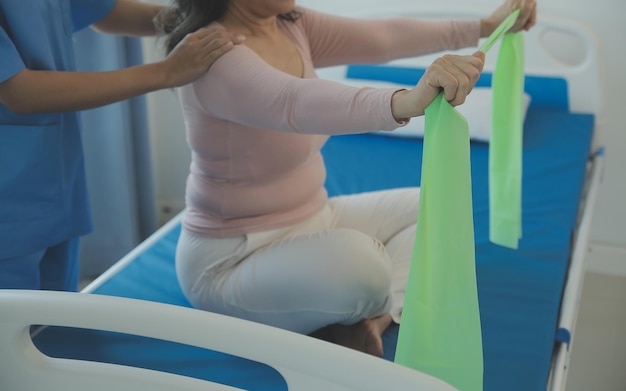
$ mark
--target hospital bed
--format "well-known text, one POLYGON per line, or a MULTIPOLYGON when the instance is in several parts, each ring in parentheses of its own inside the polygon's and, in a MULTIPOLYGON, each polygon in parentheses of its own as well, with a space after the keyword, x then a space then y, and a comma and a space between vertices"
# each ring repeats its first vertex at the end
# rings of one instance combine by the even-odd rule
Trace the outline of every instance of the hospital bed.
MULTIPOLYGON (((399 327, 393 326, 384 334, 385 358, 376 358, 312 338, 261 325, 189 308, 175 278, 174 255, 181 224, 179 214, 78 294, 54 292, 0 291, 0 389, 78 390, 88 387, 94 390, 237 389, 270 390, 452 390, 450 386, 427 375, 392 363, 399 327)), ((592 33, 578 23, 540 15, 538 26, 526 34, 526 91, 531 98, 524 124, 522 211, 523 236, 516 251, 489 243, 488 222, 488 141, 472 141, 471 148, 477 279, 483 339, 485 390, 564 390, 585 266, 593 207, 601 177, 603 158, 601 136, 603 106, 598 49, 592 33)), ((391 137, 379 134, 333 136, 322 150, 328 166, 327 186, 330 196, 394 187, 420 185, 422 141, 419 137, 391 137)), ((336 80, 370 79, 379 82, 415 83, 431 56, 377 65, 355 65, 322 69, 319 76, 336 80)), ((453 13, 415 6, 373 8, 363 15, 437 17, 485 15, 474 10, 457 10, 453 13)), ((478 86, 489 86, 498 46, 487 55, 487 64, 478 86)))

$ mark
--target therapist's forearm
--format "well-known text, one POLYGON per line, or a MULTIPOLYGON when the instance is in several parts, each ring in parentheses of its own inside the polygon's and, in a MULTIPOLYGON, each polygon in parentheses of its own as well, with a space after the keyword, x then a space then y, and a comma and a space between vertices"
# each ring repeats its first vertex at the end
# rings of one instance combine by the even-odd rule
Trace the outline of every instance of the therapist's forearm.
POLYGON ((78 111, 98 107, 137 96, 149 92, 164 88, 172 87, 171 81, 167 80, 167 73, 163 72, 161 63, 154 63, 108 72, 73 72, 39 71, 25 70, 0 85, 0 102, 12 111, 21 114, 48 112, 78 111))
POLYGON ((94 28, 100 32, 119 35, 132 36, 151 36, 156 34, 154 19, 157 15, 164 7, 159 5, 145 3, 135 0, 117 0, 116 4, 111 12, 104 18, 93 25, 94 28))

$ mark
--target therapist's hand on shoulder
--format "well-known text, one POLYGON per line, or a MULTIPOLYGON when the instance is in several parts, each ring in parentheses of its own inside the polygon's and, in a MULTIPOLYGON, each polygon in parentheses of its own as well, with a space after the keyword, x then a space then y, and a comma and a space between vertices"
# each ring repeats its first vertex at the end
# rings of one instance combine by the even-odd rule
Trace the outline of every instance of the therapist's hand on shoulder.
POLYGON ((209 26, 198 30, 187 35, 169 54, 165 60, 161 62, 165 78, 165 84, 170 87, 177 87, 191 82, 206 72, 217 59, 236 45, 244 41, 244 37, 240 36, 235 36, 220 26, 209 26))
POLYGON ((472 90, 480 75, 484 66, 485 56, 483 52, 477 52, 472 55, 445 55, 435 60, 427 69, 422 77, 413 89, 398 91, 392 96, 392 113, 395 119, 400 122, 411 117, 423 115, 426 107, 436 98, 439 93, 443 92, 445 99, 454 106, 464 103, 467 96, 472 90))
POLYGON ((203 74, 222 55, 236 44, 241 42, 241 38, 234 37, 224 29, 210 27, 191 33, 162 61, 106 72, 78 72, 31 70, 26 68, 11 78, 0 84, 0 103, 16 113, 21 114, 86 110, 116 102, 161 89, 177 87, 189 83, 203 74))

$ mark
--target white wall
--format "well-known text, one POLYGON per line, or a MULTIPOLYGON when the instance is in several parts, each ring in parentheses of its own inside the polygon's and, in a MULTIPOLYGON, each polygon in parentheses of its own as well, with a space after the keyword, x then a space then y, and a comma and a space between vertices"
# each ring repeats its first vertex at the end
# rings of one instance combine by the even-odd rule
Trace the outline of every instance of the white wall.
MULTIPOLYGON (((596 32, 603 47, 603 66, 607 107, 605 120, 604 143, 607 147, 606 165, 594 219, 592 233, 593 243, 590 262, 592 269, 605 272, 626 274, 626 132, 624 128, 626 121, 626 112, 623 108, 626 88, 626 77, 623 72, 626 56, 623 49, 626 32, 622 19, 626 12, 626 2, 622 0, 538 0, 539 12, 574 19, 587 24, 596 32)), ((183 122, 175 94, 171 91, 162 91, 148 96, 152 134, 157 203, 162 208, 168 208, 174 213, 184 206, 184 185, 189 163, 189 152, 185 143, 183 122)), ((380 4, 380 0, 299 0, 299 4, 324 11, 348 14, 356 7, 360 9, 380 4)), ((385 2, 399 5, 414 4, 419 1, 425 4, 439 4, 446 2, 468 5, 465 1, 453 0, 385 0, 385 2)), ((161 57, 161 44, 147 39, 145 49, 146 60, 150 61, 161 57)), ((473 3, 496 8, 501 0, 478 0, 473 3)), ((164 0, 151 0, 156 3, 164 3, 164 0)), ((163 219, 173 215, 165 213, 163 219)))

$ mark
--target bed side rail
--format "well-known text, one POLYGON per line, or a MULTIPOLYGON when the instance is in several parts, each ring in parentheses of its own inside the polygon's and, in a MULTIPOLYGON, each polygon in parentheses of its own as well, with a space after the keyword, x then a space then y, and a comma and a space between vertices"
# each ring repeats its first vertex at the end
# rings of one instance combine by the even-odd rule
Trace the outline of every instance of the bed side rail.
POLYGON ((574 235, 572 256, 562 300, 556 339, 557 343, 553 357, 548 384, 548 391, 564 391, 566 382, 576 321, 580 304, 589 245, 592 217, 602 177, 604 158, 603 150, 599 149, 597 153, 590 159, 587 186, 583 195, 583 199, 576 231, 574 235))
POLYGON ((30 325, 45 325, 100 330, 154 338, 214 350, 267 364, 277 370, 284 378, 290 390, 333 391, 378 391, 391 388, 397 391, 454 391, 453 387, 436 378, 382 359, 306 336, 251 322, 203 311, 165 304, 125 298, 91 294, 46 291, 0 290, 0 377, 0 389, 15 390, 35 390, 39 389, 71 391, 83 391, 87 383, 90 391, 108 391, 235 390, 232 387, 178 375, 139 368, 104 363, 54 358, 42 354, 33 344, 29 331, 30 325))

